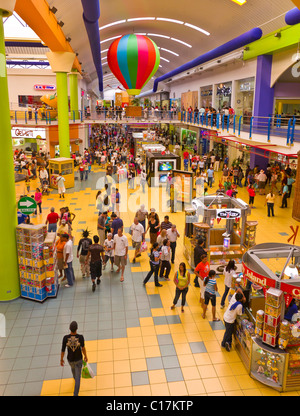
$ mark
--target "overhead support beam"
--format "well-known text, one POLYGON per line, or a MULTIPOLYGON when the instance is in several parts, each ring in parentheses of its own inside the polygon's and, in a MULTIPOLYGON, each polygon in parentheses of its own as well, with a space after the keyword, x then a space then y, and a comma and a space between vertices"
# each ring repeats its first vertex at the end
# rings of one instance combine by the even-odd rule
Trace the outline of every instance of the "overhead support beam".
MULTIPOLYGON (((15 9, 16 13, 23 19, 52 52, 74 52, 68 41, 66 39, 61 27, 58 22, 54 14, 50 10, 48 3, 44 0, 17 0, 16 2, 15 9)), ((77 57, 74 61, 73 68, 82 74, 81 66, 77 57)))
POLYGON ((298 44, 300 36, 300 23, 293 26, 288 26, 281 29, 277 31, 271 33, 252 43, 248 44, 245 49, 243 58, 245 61, 251 59, 255 58, 261 55, 265 55, 291 48, 296 44, 298 44))

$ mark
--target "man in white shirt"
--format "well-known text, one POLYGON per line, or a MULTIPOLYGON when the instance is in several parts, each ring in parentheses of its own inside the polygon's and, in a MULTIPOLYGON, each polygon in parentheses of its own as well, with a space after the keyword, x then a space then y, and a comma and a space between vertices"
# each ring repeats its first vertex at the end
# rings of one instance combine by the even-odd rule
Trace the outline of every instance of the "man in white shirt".
POLYGON ((125 266, 127 265, 128 245, 128 241, 127 237, 123 234, 123 228, 119 228, 117 233, 114 237, 114 261, 117 267, 118 267, 117 272, 120 272, 120 268, 121 270, 121 276, 120 281, 123 282, 124 280, 124 274, 125 266))
POLYGON ((222 347, 226 348, 227 352, 231 350, 232 340, 232 335, 234 331, 235 321, 237 316, 243 314, 243 307, 242 302, 244 302, 245 298, 242 293, 238 292, 235 295, 235 303, 232 299, 223 317, 225 326, 225 331, 223 339, 221 345, 222 347))
POLYGON ((72 264, 73 260, 73 244, 71 239, 70 239, 68 234, 62 234, 64 235, 60 238, 64 241, 66 241, 66 243, 63 250, 65 273, 67 280, 68 283, 64 287, 69 287, 73 286, 75 279, 74 272, 72 264))
POLYGON ((60 197, 64 198, 65 188, 65 178, 63 176, 59 175, 57 178, 57 182, 58 192, 60 197))
POLYGON ((173 223, 171 228, 167 230, 167 238, 168 238, 170 242, 171 252, 172 252, 171 263, 174 264, 175 255, 176 247, 176 242, 178 237, 180 237, 180 234, 179 234, 175 224, 174 225, 173 223))
POLYGON ((130 233, 132 237, 132 246, 135 250, 134 258, 133 258, 132 262, 135 263, 137 255, 139 254, 142 242, 145 240, 145 231, 143 226, 139 221, 137 217, 134 217, 134 222, 130 228, 130 233))

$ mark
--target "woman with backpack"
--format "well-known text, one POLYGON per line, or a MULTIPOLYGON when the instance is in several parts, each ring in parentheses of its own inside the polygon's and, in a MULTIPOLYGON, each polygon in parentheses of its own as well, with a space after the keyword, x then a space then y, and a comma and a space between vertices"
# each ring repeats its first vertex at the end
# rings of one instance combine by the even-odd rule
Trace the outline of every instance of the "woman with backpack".
POLYGON ((79 258, 80 265, 81 267, 82 277, 84 278, 89 276, 90 272, 90 267, 89 263, 86 263, 86 259, 88 252, 89 246, 92 245, 92 241, 89 237, 90 233, 87 229, 82 233, 82 237, 79 241, 77 251, 77 258, 79 258))
POLYGON ((179 270, 175 273, 174 278, 174 282, 176 286, 176 288, 175 297, 173 301, 173 305, 171 307, 172 311, 175 307, 178 301, 180 296, 182 297, 181 308, 181 312, 184 312, 184 308, 186 300, 186 296, 188 291, 188 287, 190 283, 190 274, 186 269, 186 265, 183 261, 179 266, 179 270))
POLYGON ((160 253, 158 250, 158 244, 156 241, 151 248, 150 261, 150 270, 143 282, 143 286, 144 285, 148 282, 152 275, 153 273, 154 275, 154 279, 156 288, 157 287, 162 287, 162 286, 158 281, 158 275, 160 263, 160 253))

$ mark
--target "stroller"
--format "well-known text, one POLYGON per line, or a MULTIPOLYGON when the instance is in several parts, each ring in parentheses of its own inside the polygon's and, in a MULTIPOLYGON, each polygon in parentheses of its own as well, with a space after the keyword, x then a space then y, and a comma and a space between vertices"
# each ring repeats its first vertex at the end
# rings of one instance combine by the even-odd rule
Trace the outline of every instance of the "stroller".
POLYGON ((42 184, 42 194, 50 195, 49 194, 50 192, 49 187, 49 183, 47 179, 43 179, 42 184))

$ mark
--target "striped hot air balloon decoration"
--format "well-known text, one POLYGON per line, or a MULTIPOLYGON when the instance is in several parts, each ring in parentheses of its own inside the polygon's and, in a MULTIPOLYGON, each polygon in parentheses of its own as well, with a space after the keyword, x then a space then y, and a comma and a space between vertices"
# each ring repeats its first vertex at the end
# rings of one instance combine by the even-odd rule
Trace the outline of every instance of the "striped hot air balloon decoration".
POLYGON ((129 95, 139 95, 143 86, 147 84, 152 77, 156 72, 159 66, 160 60, 160 54, 157 46, 149 37, 142 35, 129 34, 117 39, 111 44, 107 54, 108 64, 112 72, 124 87, 127 91, 129 95))

